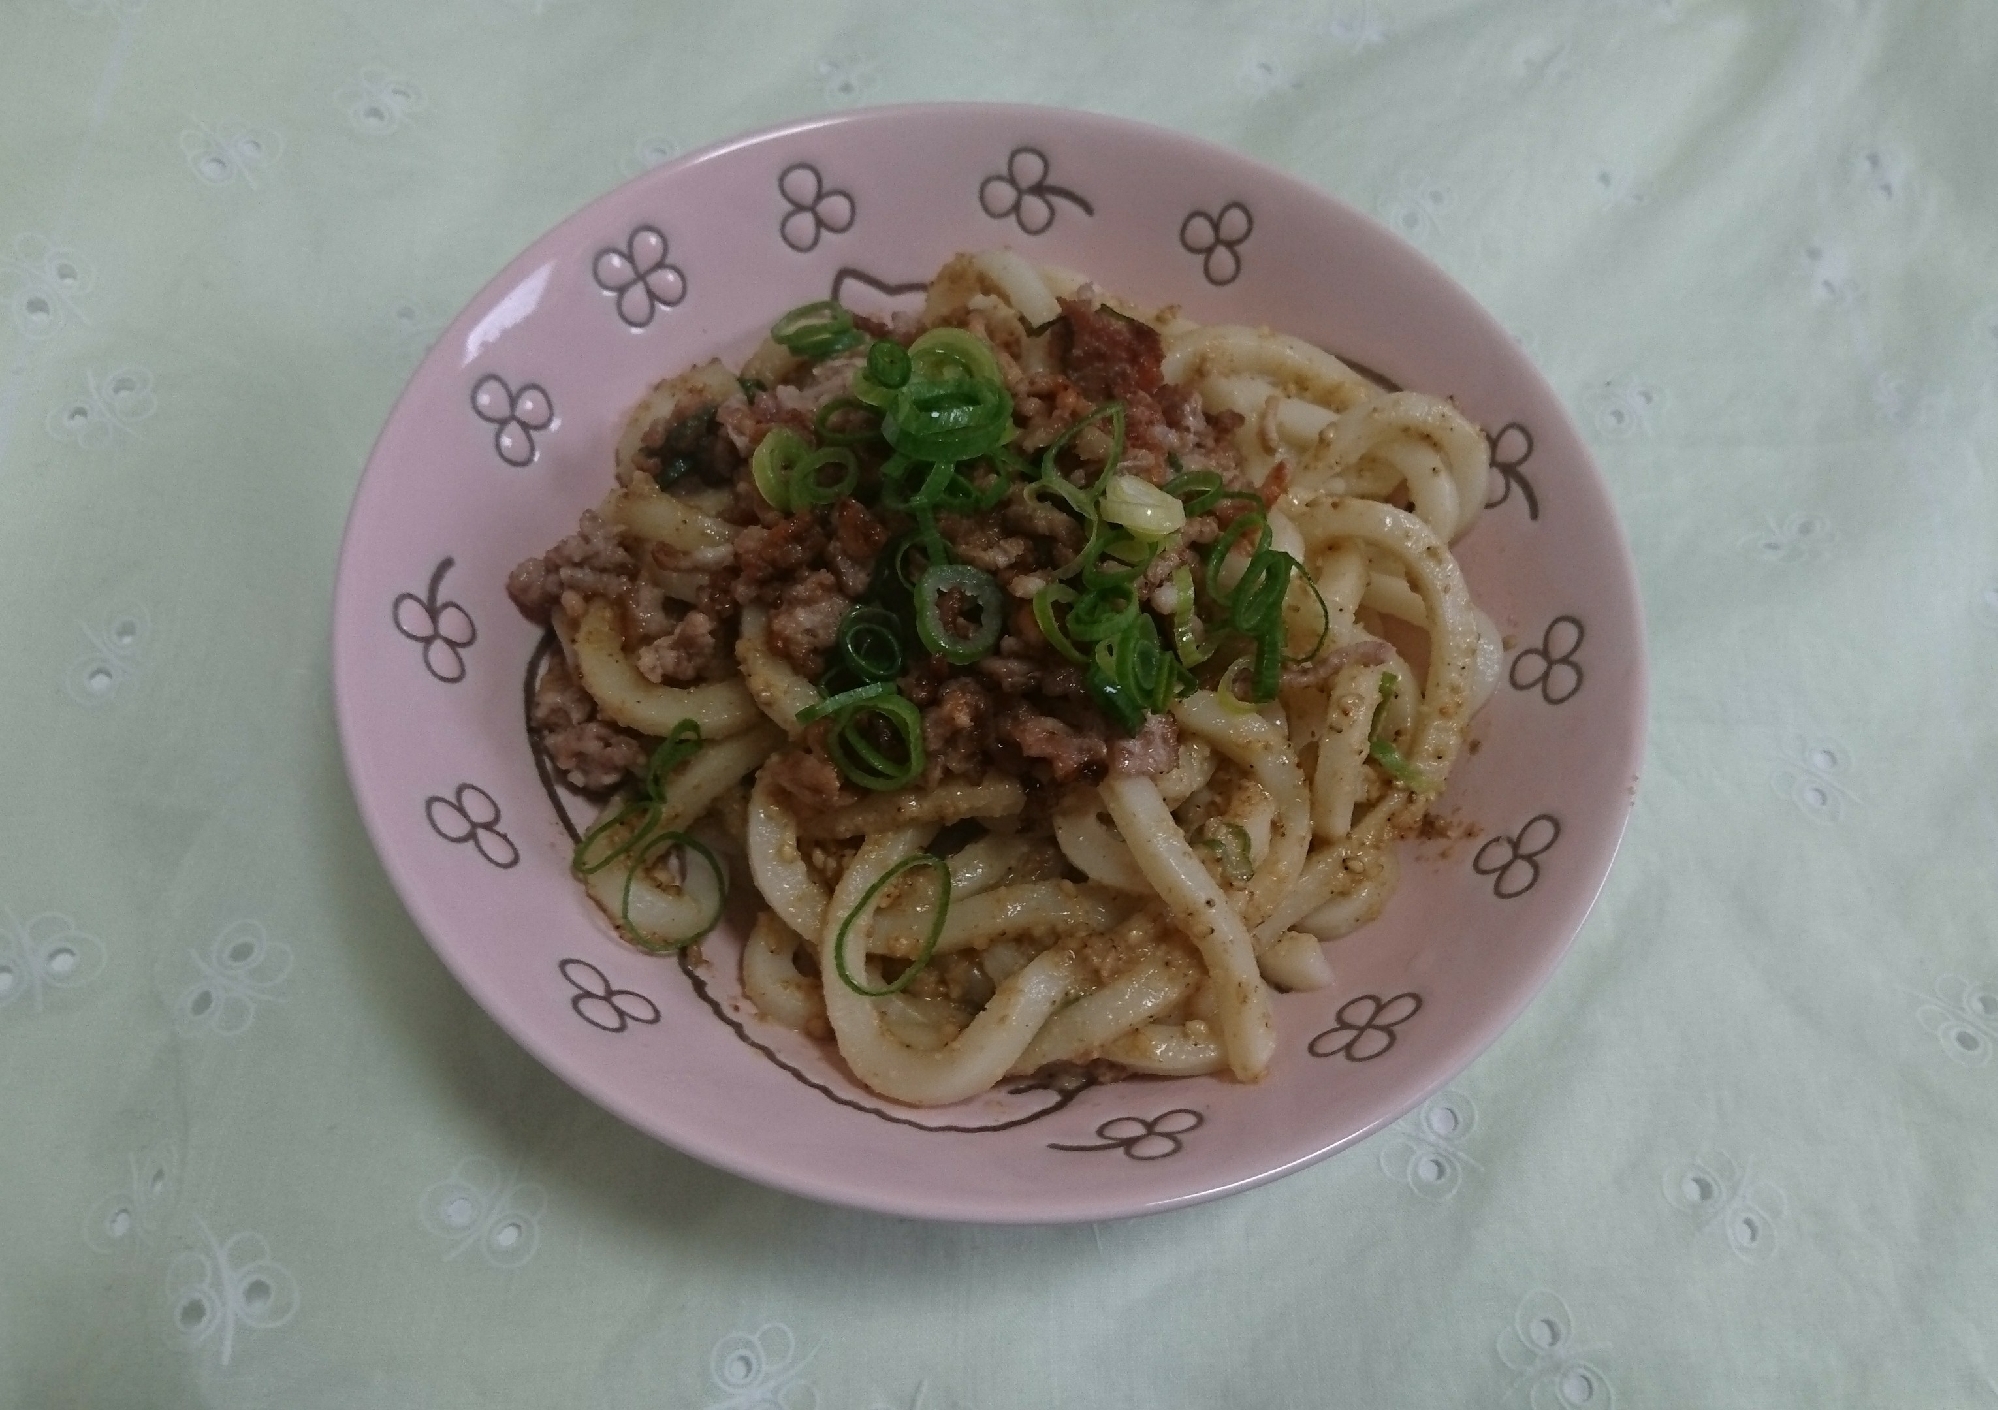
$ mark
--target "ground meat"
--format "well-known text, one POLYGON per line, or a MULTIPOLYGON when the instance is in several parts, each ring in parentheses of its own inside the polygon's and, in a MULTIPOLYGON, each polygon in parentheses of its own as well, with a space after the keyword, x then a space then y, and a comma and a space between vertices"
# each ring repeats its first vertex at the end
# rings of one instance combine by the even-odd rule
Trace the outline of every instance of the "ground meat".
POLYGON ((823 752, 822 742, 815 747, 794 748, 779 752, 764 766, 772 785, 785 799, 804 811, 813 812, 825 811, 856 801, 855 796, 845 785, 835 766, 823 752))
POLYGON ((872 579, 875 559, 889 538, 888 531, 863 504, 851 498, 840 500, 834 510, 834 532, 825 552, 825 560, 836 577, 840 590, 850 597, 859 597, 865 592, 872 579))
POLYGON ((1162 385, 1163 340, 1157 330, 1147 324, 1078 300, 1062 300, 1060 306, 1071 337, 1066 362, 1067 373, 1084 396, 1100 401, 1117 398, 1129 401, 1141 393, 1154 416, 1159 411, 1149 395, 1162 385))
POLYGON ((742 455, 717 419, 718 406, 694 393, 682 398, 669 416, 658 419, 642 433, 634 463, 664 488, 692 475, 695 480, 713 484, 729 484, 742 455))
POLYGON ((581 516, 577 532, 564 538, 544 555, 523 561, 509 575, 506 586, 509 596, 522 613, 536 623, 545 623, 565 591, 588 596, 618 597, 637 567, 630 553, 622 546, 615 529, 605 523, 594 510, 587 510, 581 516))
POLYGON ((937 702, 923 714, 924 745, 928 760, 924 780, 930 787, 947 775, 983 773, 985 766, 985 754, 990 741, 989 720, 993 703, 988 691, 974 679, 961 677, 948 680, 938 692, 937 702))
POLYGON ((1108 761, 1111 772, 1123 775, 1157 776, 1169 772, 1177 765, 1179 757, 1179 734, 1177 724, 1169 714, 1151 714, 1135 736, 1114 741, 1109 745, 1108 761))
POLYGON ((742 602, 773 600, 785 581, 817 562, 827 545, 827 537, 812 513, 803 512, 782 518, 774 527, 749 526, 736 533, 735 544, 737 563, 736 597, 742 602))
POLYGON ((554 657, 536 684, 530 719, 532 729, 554 766, 572 786, 585 791, 601 791, 615 786, 629 773, 642 771, 650 754, 642 738, 596 717, 595 702, 573 677, 560 655, 554 657))
POLYGON ((851 604, 831 572, 819 570, 783 589, 768 622, 771 644, 800 674, 816 680, 825 670, 824 653, 835 643, 840 622, 851 604))
POLYGON ((1006 528, 1017 534, 1030 535, 1048 539, 1071 552, 1081 547, 1085 537, 1083 528, 1077 520, 1052 505, 1023 499, 1023 488, 1015 487, 1010 493, 1001 511, 1001 518, 1006 528))
POLYGON ((1317 685, 1331 678, 1350 665, 1383 665, 1392 657, 1388 643, 1370 638, 1328 650, 1309 663, 1285 668, 1282 675, 1282 687, 1286 689, 1317 685))
POLYGON ((1011 707, 995 723, 995 735, 1016 747, 1027 760, 1045 762, 1055 783, 1067 783, 1078 779, 1097 783, 1103 776, 1107 748, 1104 739, 1080 732, 1057 718, 1037 713, 1024 704, 1011 707))
POLYGON ((676 614, 667 606, 664 591, 659 585, 638 580, 627 584, 619 598, 622 631, 626 649, 635 650, 670 633, 677 625, 676 614))
POLYGON ((945 513, 937 517, 939 531, 960 560, 989 573, 997 573, 1020 562, 1032 553, 1032 546, 1026 538, 1008 534, 988 518, 945 513))
POLYGON ((690 684, 706 676, 714 664, 723 644, 713 619, 698 609, 687 613, 671 631, 638 649, 635 663, 641 674, 654 683, 690 684))

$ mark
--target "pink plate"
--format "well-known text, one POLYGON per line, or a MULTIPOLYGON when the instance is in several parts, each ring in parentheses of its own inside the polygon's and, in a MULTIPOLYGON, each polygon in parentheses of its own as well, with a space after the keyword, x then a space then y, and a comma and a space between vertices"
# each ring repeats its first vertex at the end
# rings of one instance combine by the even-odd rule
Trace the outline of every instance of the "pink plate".
POLYGON ((790 1192, 901 1215, 995 1223, 1093 1220, 1158 1210, 1246 1188, 1326 1156, 1404 1114, 1467 1065, 1524 1007, 1559 962, 1605 878, 1634 797, 1644 727, 1644 657, 1633 569, 1604 487, 1569 417, 1503 329, 1448 277, 1384 229, 1319 191, 1223 148, 1119 119, 1034 107, 933 105, 838 114, 730 141, 646 173, 559 225, 504 270, 440 336, 393 411, 362 479, 343 542, 334 609, 334 686, 348 772, 375 847, 419 927, 477 1002, 563 1079, 636 1126, 699 1158, 790 1192), (937 1111, 902 1109, 859 1088, 825 1049, 755 1018, 739 995, 736 937, 718 932, 689 964, 637 954, 618 942, 569 876, 571 801, 529 751, 522 688, 541 637, 504 595, 507 570, 560 537, 609 486, 613 446, 628 408, 653 381, 710 356, 739 357, 785 308, 831 295, 865 311, 904 304, 953 252, 1003 244, 1144 304, 1180 303, 1195 320, 1263 324, 1312 340, 1405 386, 1449 395, 1495 439, 1489 510, 1458 548, 1475 596, 1507 635, 1508 661, 1441 810, 1478 830, 1472 840, 1408 845, 1401 888, 1382 920, 1332 947, 1333 988, 1278 998, 1279 1056, 1264 1083, 1138 1080, 1073 1090, 1026 1086, 937 1111))

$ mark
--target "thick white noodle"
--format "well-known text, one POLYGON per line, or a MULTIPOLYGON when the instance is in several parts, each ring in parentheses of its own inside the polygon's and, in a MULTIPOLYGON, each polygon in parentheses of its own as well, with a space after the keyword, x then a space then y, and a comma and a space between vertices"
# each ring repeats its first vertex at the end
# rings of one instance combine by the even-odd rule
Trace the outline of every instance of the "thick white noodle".
POLYGON ((782 735, 773 727, 762 723, 747 732, 706 746, 667 776, 665 803, 660 812, 658 826, 663 830, 684 830, 708 811, 722 794, 763 763, 782 741, 782 735))
POLYGON ((1325 941, 1337 939, 1376 919, 1381 913, 1397 887, 1399 876, 1398 861, 1392 845, 1384 845, 1367 859, 1372 868, 1360 885, 1345 895, 1333 897, 1311 911, 1296 923, 1297 928, 1325 941))
POLYGON ((1293 930, 1286 932, 1260 954, 1259 959, 1265 977, 1281 990, 1288 992, 1306 991, 1329 986, 1333 980, 1332 972, 1315 935, 1293 930))
POLYGON ((1482 708, 1494 690, 1504 665, 1504 651, 1502 635, 1493 620, 1480 608, 1474 606, 1473 611, 1478 626, 1479 638, 1469 690, 1470 708, 1473 714, 1482 708))
POLYGON ((1060 316, 1059 306, 1040 272, 1007 248, 999 248, 974 254, 973 262, 1006 301, 1018 312, 1029 327, 1040 327, 1060 316))
POLYGON ((1384 667, 1359 665, 1344 668, 1332 681, 1324 727, 1319 739, 1312 790, 1312 817, 1317 837, 1334 840, 1345 836, 1351 828, 1352 814, 1363 784, 1373 718, 1380 703, 1379 684, 1384 667))
POLYGON ((826 1023, 823 995, 819 981, 798 972, 792 957, 802 938, 768 911, 760 913, 743 948, 742 979, 744 993, 764 1016, 785 1027, 805 1033, 826 1023))
MULTIPOLYGON (((1068 794, 1054 816, 1054 831, 1063 855, 1092 881, 1148 896, 1152 888, 1132 858, 1128 847, 1104 819, 1100 795, 1093 787, 1081 787, 1068 794)), ((1186 736, 1181 740, 1178 760, 1173 768, 1156 779, 1160 794, 1169 808, 1176 808, 1210 780, 1215 768, 1215 752, 1197 737, 1186 736)))
POLYGON ((1045 1024, 1010 1070, 1016 1075, 1030 1074, 1052 1060, 1082 1061, 1096 1055, 1104 1045, 1166 1013, 1180 1004, 1202 980, 1192 956, 1168 947, 1102 987, 1064 1007, 1045 1024))
POLYGON ((714 569, 733 561, 733 540, 737 527, 689 506, 683 498, 658 491, 649 479, 639 479, 635 487, 618 489, 606 500, 603 516, 640 538, 666 546, 691 569, 714 569))
POLYGON ((1340 412, 1374 395, 1378 389, 1331 354, 1299 339, 1268 331, 1233 325, 1212 325, 1167 337, 1163 368, 1166 381, 1190 385, 1211 376, 1260 376, 1282 392, 1340 412))
POLYGON ((825 887, 816 878, 802 855, 795 817, 778 797, 768 769, 760 771, 751 791, 744 839, 751 875, 763 899, 790 928, 807 937, 818 935, 829 897, 825 887))
MULTIPOLYGON (((671 415, 684 397, 692 396, 698 401, 716 405, 739 393, 737 377, 719 360, 712 359, 682 374, 656 383, 637 404, 627 419, 614 457, 621 482, 634 482, 645 475, 635 460, 644 437, 654 423, 671 415)), ((756 375, 745 368, 744 376, 756 375)))
MULTIPOLYGON (((886 1030, 875 1000, 854 992, 833 976, 824 985, 827 1013, 843 1058, 865 1086, 891 1099, 919 1106, 945 1105, 978 1095, 1001 1079, 1044 1023, 1066 999, 1077 974, 1074 955, 1060 948, 1047 950, 999 985, 992 999, 963 1032, 937 1051, 918 1051, 886 1030)), ((871 836, 861 847, 835 891, 819 938, 821 974, 836 976, 834 947, 843 921, 886 870, 925 844, 932 829, 912 828, 871 836)), ((865 972, 859 981, 873 988, 882 983, 875 965, 863 960, 873 917, 865 913, 855 917, 849 931, 847 955, 850 969, 865 972)))
POLYGON ((1322 436, 1318 447, 1299 469, 1286 498, 1297 506, 1325 488, 1327 481, 1352 471, 1368 454, 1400 438, 1418 438, 1435 446, 1457 487, 1458 508, 1455 527, 1459 535, 1470 526, 1483 502, 1489 475, 1489 445, 1482 433, 1447 401, 1421 393, 1399 392, 1378 395, 1347 411, 1322 436))
MULTIPOLYGON (((1412 766, 1441 786, 1462 745, 1470 711, 1470 685, 1479 644, 1479 628, 1460 570, 1443 542, 1416 516, 1382 503, 1341 497, 1315 503, 1297 514, 1298 526, 1309 546, 1352 538, 1389 552, 1399 560, 1421 598, 1429 632, 1429 667, 1412 741, 1404 756, 1412 766)), ((1422 804, 1413 803, 1407 820, 1412 822, 1422 804)))
POLYGON ((1152 886, 1133 858, 1129 848, 1101 816, 1102 804, 1100 795, 1094 788, 1080 788, 1070 795, 1054 815, 1053 826, 1059 846, 1068 860, 1094 882, 1141 895, 1151 895, 1152 886))
POLYGON ((1192 1025, 1152 1023, 1105 1043, 1101 1055, 1144 1075, 1179 1077, 1202 1075, 1223 1071, 1229 1064, 1222 1042, 1205 1023, 1196 1030, 1192 1025))
POLYGON ((1274 1054, 1275 1030, 1268 989, 1259 973, 1249 932, 1218 884, 1200 864, 1150 777, 1112 777, 1100 787, 1118 829, 1130 844, 1135 859, 1172 912, 1181 930, 1200 951, 1219 1002, 1219 1020, 1231 1070, 1240 1081, 1255 1081, 1265 1073, 1274 1054))
MULTIPOLYGON (((650 858, 648 865, 634 872, 622 858, 583 877, 584 889, 614 927, 623 932, 622 916, 628 913, 634 935, 655 941, 696 935, 714 918, 720 907, 726 876, 720 876, 697 855, 684 858, 683 881, 677 886, 663 885, 653 877, 680 849, 675 846, 650 858)), ((612 851, 639 826, 636 817, 602 835, 593 850, 612 851)), ((597 822, 604 822, 625 806, 623 799, 612 798, 600 813, 597 822)))
POLYGON ((1286 930, 1298 927, 1303 919, 1331 899, 1367 883, 1378 871, 1382 857, 1392 864, 1393 854, 1386 826, 1394 810, 1406 799, 1405 791, 1393 787, 1372 805, 1346 838, 1311 853, 1297 883, 1284 896, 1276 909, 1256 927, 1254 943, 1265 947, 1277 941, 1286 930))
POLYGON ((976 782, 954 780, 929 788, 914 788, 872 795, 850 805, 816 815, 802 823, 803 836, 823 838, 844 838, 926 823, 948 823, 968 819, 1001 819, 1017 816, 1025 807, 1025 791, 1018 781, 998 773, 976 782))
MULTIPOLYGON (((936 946, 937 953, 983 948, 1004 937, 1026 937, 1059 942, 1109 930, 1127 915, 1133 906, 1129 896, 1109 888, 1056 880, 1002 886, 953 902, 936 946)), ((933 921, 933 912, 896 904, 883 908, 875 920, 870 945, 876 953, 906 958, 915 956, 933 921)), ((919 897, 931 894, 921 879, 911 882, 919 897)))
POLYGON ((615 722, 647 734, 664 737, 682 720, 692 720, 700 726, 704 739, 711 741, 740 733, 755 725, 763 716, 740 678, 685 689, 656 685, 645 678, 625 650, 614 606, 601 598, 590 605, 574 634, 575 662, 580 681, 604 715, 615 722))
POLYGON ((799 713, 821 702, 823 695, 771 647, 768 638, 768 609, 752 605, 743 610, 741 631, 734 651, 746 686, 758 707, 790 736, 795 738, 804 730, 797 718, 799 713))
POLYGON ((1461 512, 1457 484, 1439 451, 1427 441, 1400 440, 1375 447, 1373 454, 1393 467, 1403 478, 1415 513, 1447 542, 1457 535, 1461 512))
POLYGON ((1282 895, 1296 883, 1305 861, 1312 835, 1310 798, 1285 731, 1261 715, 1226 711, 1212 691, 1197 691, 1176 704, 1173 713, 1183 727, 1207 741, 1254 777, 1276 807, 1267 850, 1239 903, 1244 924, 1253 926, 1274 910, 1282 895))

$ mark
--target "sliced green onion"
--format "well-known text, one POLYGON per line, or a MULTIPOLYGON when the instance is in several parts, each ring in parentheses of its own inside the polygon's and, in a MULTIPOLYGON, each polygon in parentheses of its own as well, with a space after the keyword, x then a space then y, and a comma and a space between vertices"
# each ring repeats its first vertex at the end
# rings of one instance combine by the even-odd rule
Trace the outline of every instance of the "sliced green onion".
POLYGON ((1438 785, 1427 775, 1408 762, 1390 742, 1382 738, 1373 738, 1369 744, 1369 755, 1398 782, 1415 791, 1423 793, 1435 791, 1438 785))
POLYGON ((1202 664, 1214 653, 1217 643, 1203 640, 1196 608, 1196 598, 1191 571, 1184 564, 1175 570, 1170 581, 1175 593, 1174 628, 1175 652, 1182 666, 1188 668, 1202 664))
POLYGON ((918 636, 929 651, 957 665, 969 664, 989 654, 1000 633, 1003 616, 1003 599, 997 583, 988 573, 968 565, 956 564, 929 567, 915 586, 915 623, 918 636), (979 615, 978 623, 968 635, 953 635, 942 619, 941 594, 954 590, 969 596, 979 615))
POLYGON ((809 444, 795 432, 786 427, 778 426, 768 431, 756 448, 751 461, 752 475, 758 489, 774 509, 788 513, 794 508, 790 496, 790 482, 794 469, 812 452, 809 444))
POLYGON ((975 334, 955 327, 938 327, 925 332, 910 345, 906 354, 913 379, 943 381, 965 378, 1003 384, 1001 369, 990 346, 975 334))
POLYGON ((1310 590, 1320 609, 1321 615, 1321 630, 1312 648, 1300 656, 1285 656, 1286 663, 1301 664, 1315 660, 1324 647, 1329 636, 1331 626, 1329 608, 1322 591, 1301 564, 1296 564, 1296 574, 1310 590))
POLYGON ((1092 701, 1127 735, 1136 733, 1143 725, 1146 713, 1142 704, 1135 699, 1131 691, 1096 663, 1092 662, 1085 674, 1085 688, 1092 701))
POLYGON ((1206 591, 1225 612, 1232 600, 1233 586, 1224 587, 1220 578, 1220 571, 1229 555, 1243 537, 1252 530, 1258 534, 1255 543, 1249 551, 1249 559, 1270 547, 1272 532, 1265 516, 1257 513, 1243 513, 1224 528, 1209 549, 1204 563, 1206 591))
POLYGON ((1113 538, 1105 528, 1096 541, 1099 552, 1083 564, 1082 579, 1085 587, 1094 589, 1113 586, 1135 585, 1156 556, 1160 547, 1158 542, 1139 539, 1127 534, 1119 534, 1113 538))
POLYGON ((770 329, 771 338, 793 354, 815 362, 859 345, 866 337, 855 326, 850 312, 833 300, 822 300, 794 308, 781 317, 770 329))
MULTIPOLYGON (((1214 471, 1193 471, 1174 475, 1164 483, 1163 492, 1181 499, 1185 513, 1189 516, 1201 515, 1218 504, 1226 489, 1221 476, 1214 471)), ((1169 457, 1169 463, 1176 463, 1176 457, 1169 457)))
POLYGON ((900 860, 871 885, 854 908, 843 920, 834 944, 834 963, 838 977, 854 993, 867 997, 885 997, 905 989, 930 962, 947 919, 951 900, 951 879, 947 860, 927 852, 918 852, 900 860), (846 957, 848 935, 857 919, 867 914, 879 894, 893 881, 907 871, 919 866, 929 866, 937 872, 939 893, 928 933, 916 956, 896 979, 879 988, 866 988, 854 978, 846 957))
POLYGON ((884 418, 883 431, 891 447, 921 460, 954 462, 982 456, 1004 444, 1012 431, 1012 398, 997 380, 961 378, 945 381, 911 379, 898 393, 884 418))
POLYGON ((1141 607, 1134 589, 1129 583, 1109 585, 1089 592, 1072 606, 1068 615, 1067 630, 1070 637, 1077 642, 1094 642, 1118 636, 1137 619, 1141 607))
POLYGON ((1058 652, 1076 664, 1086 664, 1088 658, 1072 643, 1054 616, 1055 603, 1074 603, 1077 597, 1074 590, 1062 584, 1049 584, 1036 592, 1031 601, 1036 622, 1045 637, 1058 652))
POLYGON ((898 389, 910 379, 912 362, 910 352, 899 344, 885 339, 876 341, 870 346, 866 363, 866 374, 876 384, 891 391, 898 389))
POLYGON ((619 905, 623 930, 639 947, 656 951, 685 948, 710 932, 719 920, 727 900, 727 874, 711 849, 685 833, 660 829, 669 774, 700 751, 703 741, 698 722, 683 718, 654 749, 640 784, 641 794, 585 833, 572 853, 572 866, 579 876, 592 876, 621 859, 630 858, 619 905), (629 904, 636 873, 666 845, 679 845, 701 855, 716 877, 718 898, 715 910, 693 933, 683 937, 655 937, 644 934, 630 919, 629 904), (617 846, 594 859, 589 854, 598 841, 637 816, 638 822, 617 846))
POLYGON ((1101 500, 1101 517, 1127 529, 1138 538, 1156 542, 1184 528, 1187 517, 1186 507, 1171 494, 1134 475, 1119 472, 1109 478, 1101 500))
POLYGON ((800 724, 807 724, 824 717, 841 715, 853 708, 898 693, 893 681, 876 681, 829 697, 799 711, 797 717, 800 724))
POLYGON ((809 453, 792 466, 787 481, 789 503, 795 508, 831 504, 850 495, 859 483, 859 466, 853 451, 842 446, 832 446, 809 453), (836 467, 840 473, 829 483, 820 473, 828 466, 836 467))
POLYGON ((1214 688, 1217 701, 1226 712, 1233 714, 1254 714, 1258 708, 1256 702, 1241 697, 1234 692, 1233 681, 1243 667, 1252 665, 1253 657, 1243 656, 1234 661, 1223 671, 1214 688))
POLYGON ((1125 409, 1122 401, 1111 401, 1100 405, 1066 429, 1043 453, 1041 471, 1043 480, 1065 480, 1057 465, 1058 454, 1086 428, 1097 421, 1107 419, 1111 425, 1112 445, 1104 464, 1104 471, 1096 483, 1099 489, 1103 480, 1116 471, 1121 463, 1125 439, 1125 409))
POLYGON ((861 445, 875 440, 880 434, 879 423, 872 423, 859 430, 840 430, 832 424, 835 417, 845 413, 871 414, 875 409, 853 396, 841 396, 828 401, 815 414, 814 427, 817 438, 822 444, 832 446, 846 446, 861 445))
POLYGON ((1250 839, 1246 829, 1239 824, 1221 819, 1210 819, 1195 836, 1194 842, 1215 853, 1223 874, 1232 885, 1243 886, 1253 879, 1254 865, 1250 839))
POLYGON ((1266 549, 1255 553, 1229 593, 1227 623, 1231 629, 1251 634, 1265 633, 1273 622, 1279 626, 1292 570, 1298 565, 1288 554, 1266 549))
POLYGON ((653 835, 643 846, 626 876, 620 895, 620 918, 623 930, 639 948, 657 953, 682 950, 714 930, 725 911, 728 897, 727 873, 713 851, 688 833, 676 831, 662 831, 653 835), (630 898, 638 870, 647 865, 667 846, 678 846, 699 856, 709 868, 716 881, 716 901, 712 911, 691 934, 683 937, 652 937, 641 930, 630 917, 630 898))
POLYGON ((890 689, 890 693, 880 694, 843 712, 827 748, 833 762, 847 780, 870 791, 890 791, 910 784, 922 774, 926 761, 922 740, 921 717, 913 704, 890 689), (890 747, 884 751, 867 732, 868 721, 878 721, 890 738, 890 747))
POLYGON ((901 633, 895 615, 881 607, 854 607, 845 614, 837 630, 836 646, 842 660, 861 680, 872 683, 891 681, 902 674, 906 663, 901 633))

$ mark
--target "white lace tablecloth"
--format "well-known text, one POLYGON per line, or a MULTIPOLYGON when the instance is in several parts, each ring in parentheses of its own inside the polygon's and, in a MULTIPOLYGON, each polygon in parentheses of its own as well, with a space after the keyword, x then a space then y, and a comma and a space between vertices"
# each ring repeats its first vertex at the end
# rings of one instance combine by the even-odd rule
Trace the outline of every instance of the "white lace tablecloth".
POLYGON ((1024 1406, 1984 1406, 1998 1403, 1998 712, 1998 141, 1998 10, 1987 4, 1557 0, 1154 6, 641 3, 637 0, 8 0, 0 9, 0 728, 0 1404, 39 1407, 746 1407, 950 1410, 1024 1406), (1491 307, 1553 378, 1594 443, 1640 562, 1652 653, 1652 748, 1622 859, 1564 968, 1517 1026, 1425 1109, 1342 1156, 1248 1195, 1145 1221, 1040 1231, 931 1226, 835 1210, 753 1187, 654 1144, 575 1096, 498 1033, 443 971, 398 904, 363 835, 340 767, 327 680, 329 594, 343 514, 370 442, 428 339, 511 254, 587 198, 681 149, 826 107, 948 96, 1040 101, 1112 111, 1221 140, 1340 194, 1423 247, 1491 307))

